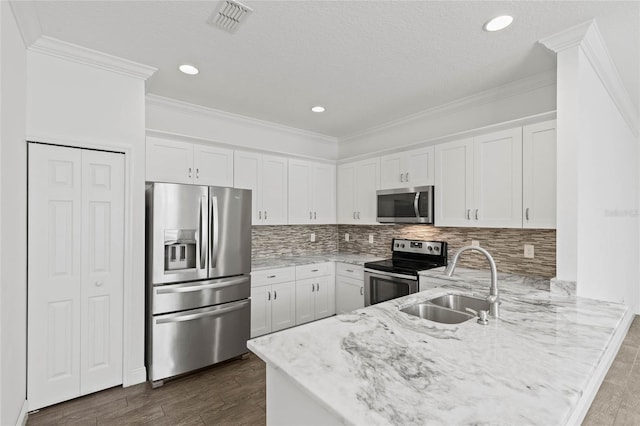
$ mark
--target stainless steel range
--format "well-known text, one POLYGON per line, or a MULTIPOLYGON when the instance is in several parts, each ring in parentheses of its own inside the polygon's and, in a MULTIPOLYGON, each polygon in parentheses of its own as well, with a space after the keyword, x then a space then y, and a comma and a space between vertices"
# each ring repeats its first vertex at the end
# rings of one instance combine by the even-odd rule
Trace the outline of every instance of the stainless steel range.
POLYGON ((365 279, 364 293, 365 299, 365 306, 371 305, 418 292, 418 272, 447 265, 447 242, 398 239, 392 239, 392 258, 380 261, 364 263, 365 279))

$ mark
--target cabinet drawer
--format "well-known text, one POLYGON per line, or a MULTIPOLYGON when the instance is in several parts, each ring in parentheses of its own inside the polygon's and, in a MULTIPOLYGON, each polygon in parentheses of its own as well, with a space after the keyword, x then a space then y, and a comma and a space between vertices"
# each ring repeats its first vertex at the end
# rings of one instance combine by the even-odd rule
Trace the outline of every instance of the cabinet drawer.
POLYGON ((344 263, 336 263, 336 274, 341 276, 355 278, 353 279, 364 280, 364 272, 362 266, 344 263))
POLYGON ((284 282, 293 281, 295 280, 295 267, 285 267, 283 268, 277 268, 273 269, 256 271, 251 273, 252 279, 252 287, 284 282))
POLYGON ((322 263, 312 264, 296 266, 296 279, 302 279, 315 277, 329 275, 333 273, 333 262, 326 262, 322 263))

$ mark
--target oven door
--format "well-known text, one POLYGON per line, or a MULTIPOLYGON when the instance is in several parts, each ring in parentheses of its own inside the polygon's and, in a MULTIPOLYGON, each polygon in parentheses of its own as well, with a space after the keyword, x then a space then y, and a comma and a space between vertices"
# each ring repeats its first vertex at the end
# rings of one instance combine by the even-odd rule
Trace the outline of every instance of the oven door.
POLYGON ((418 292, 418 280, 415 276, 383 272, 370 269, 365 269, 365 287, 364 285, 365 306, 368 306, 414 293, 418 292))

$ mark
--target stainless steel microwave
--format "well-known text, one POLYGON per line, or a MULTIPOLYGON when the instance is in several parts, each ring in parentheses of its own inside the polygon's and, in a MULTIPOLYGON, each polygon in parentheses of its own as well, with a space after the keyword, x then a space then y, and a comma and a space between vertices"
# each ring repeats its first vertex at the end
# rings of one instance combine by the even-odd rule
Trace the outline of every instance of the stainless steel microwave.
POLYGON ((433 210, 434 186, 423 186, 421 187, 407 188, 377 191, 377 221, 381 223, 411 223, 434 224, 434 219, 433 210))

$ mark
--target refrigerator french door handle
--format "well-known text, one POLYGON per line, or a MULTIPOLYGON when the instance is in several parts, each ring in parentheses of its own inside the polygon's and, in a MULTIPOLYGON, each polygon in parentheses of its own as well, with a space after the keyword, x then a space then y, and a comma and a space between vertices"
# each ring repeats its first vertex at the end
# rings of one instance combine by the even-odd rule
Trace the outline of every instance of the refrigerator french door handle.
POLYGON ((207 213, 206 209, 207 197, 201 197, 200 202, 200 211, 198 235, 199 241, 198 240, 199 249, 200 269, 206 269, 206 238, 204 238, 204 235, 206 223, 207 213))
POLYGON ((211 245, 210 254, 210 269, 215 269, 217 266, 218 246, 219 242, 219 221, 218 198, 217 196, 210 196, 210 247, 211 245))
POLYGON ((202 285, 195 285, 186 287, 160 288, 156 289, 156 294, 164 294, 181 293, 197 291, 205 290, 210 289, 218 289, 232 286, 244 283, 249 281, 249 277, 244 277, 242 278, 229 280, 224 282, 216 282, 208 284, 202 285))
POLYGON ((156 324, 160 324, 182 322, 187 321, 194 320, 206 317, 217 316, 234 311, 242 309, 251 302, 248 301, 241 301, 227 307, 221 307, 214 310, 203 312, 191 314, 186 314, 181 313, 171 314, 169 316, 158 318, 156 320, 156 324))

